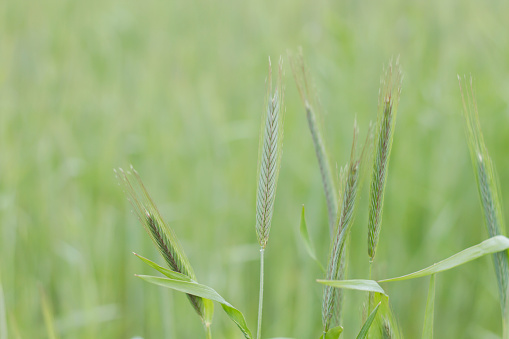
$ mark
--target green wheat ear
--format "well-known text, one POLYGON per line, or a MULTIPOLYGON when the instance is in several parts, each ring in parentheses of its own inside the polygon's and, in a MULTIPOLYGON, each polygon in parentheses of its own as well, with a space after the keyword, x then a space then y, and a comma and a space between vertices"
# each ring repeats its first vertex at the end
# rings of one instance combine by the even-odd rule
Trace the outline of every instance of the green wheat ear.
MULTIPOLYGON (((501 202, 500 192, 497 175, 490 156, 486 147, 480 125, 477 104, 473 87, 473 81, 471 76, 469 81, 470 89, 466 91, 466 99, 461 84, 461 78, 458 76, 463 106, 463 113, 466 124, 466 132, 480 199, 487 229, 490 236, 505 235, 503 216, 501 206, 501 202)), ((495 270, 498 284, 500 302, 504 318, 504 331, 508 331, 509 320, 505 319, 509 317, 507 292, 509 277, 509 271, 507 251, 493 254, 495 270)), ((464 79, 466 86, 468 80, 464 79)))
MULTIPOLYGON (((128 200, 131 204, 135 213, 171 270, 186 275, 191 279, 196 280, 195 274, 173 230, 165 224, 157 208, 145 187, 137 171, 131 165, 131 170, 127 172, 121 169, 115 171, 118 179, 123 188, 128 200)), ((204 314, 203 298, 188 294, 188 298, 198 315, 203 318, 204 314)))
POLYGON ((395 125, 397 112, 401 91, 402 75, 398 57, 394 66, 391 61, 381 81, 381 85, 379 93, 377 123, 375 133, 374 154, 372 176, 371 180, 368 227, 368 254, 372 262, 374 259, 381 229, 384 194, 395 125))
POLYGON ((272 71, 269 57, 269 73, 267 81, 266 110, 262 116, 262 121, 259 142, 258 171, 258 180, 256 206, 256 230, 258 241, 262 249, 266 247, 269 236, 275 200, 278 179, 281 162, 283 144, 284 106, 284 89, 282 83, 283 74, 282 65, 282 58, 280 58, 275 89, 272 86, 272 71))
POLYGON ((337 218, 338 201, 336 187, 332 167, 331 167, 324 137, 323 129, 321 123, 320 111, 317 106, 319 106, 317 97, 310 81, 310 77, 303 58, 301 49, 296 56, 290 55, 291 66, 296 85, 305 108, 307 120, 320 170, 321 177, 323 184, 327 206, 330 236, 333 238, 335 225, 337 218))
MULTIPOLYGON (((361 152, 359 153, 357 144, 359 131, 355 120, 352 147, 349 161, 341 171, 340 177, 343 178, 340 184, 341 190, 339 193, 341 203, 338 209, 339 212, 335 228, 335 234, 330 252, 326 277, 327 280, 340 280, 344 279, 346 266, 347 244, 348 235, 353 224, 358 197, 358 193, 361 189, 362 181, 362 175, 365 162, 365 158, 371 143, 372 136, 371 125, 368 131, 367 137, 361 152)), ((324 287, 322 305, 322 320, 324 333, 334 326, 339 325, 341 315, 342 297, 341 290, 328 285, 324 287)))

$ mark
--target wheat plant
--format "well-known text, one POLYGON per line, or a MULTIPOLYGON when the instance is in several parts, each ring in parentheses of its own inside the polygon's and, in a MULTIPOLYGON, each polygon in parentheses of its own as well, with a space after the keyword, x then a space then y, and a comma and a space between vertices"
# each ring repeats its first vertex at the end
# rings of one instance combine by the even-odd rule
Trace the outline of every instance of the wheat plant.
POLYGON ((278 179, 281 162, 283 142, 284 108, 284 89, 282 84, 283 72, 283 63, 281 57, 279 63, 276 84, 275 88, 272 87, 272 71, 270 59, 269 60, 269 72, 267 82, 266 109, 262 117, 261 129, 259 142, 258 181, 256 203, 256 232, 260 249, 260 279, 259 302, 257 330, 257 339, 261 338, 261 329, 263 309, 264 265, 264 252, 268 241, 274 207, 278 179))
MULTIPOLYGON (((461 79, 458 75, 459 85, 462 99, 463 109, 463 113, 465 120, 466 132, 480 200, 489 236, 492 237, 505 234, 505 229, 501 204, 501 198, 497 174, 490 156, 486 147, 480 125, 477 103, 475 97, 473 80, 471 76, 468 83, 466 77, 464 81, 466 89, 464 92, 461 79)), ((493 255, 494 265, 498 284, 499 296, 503 320, 503 339, 509 338, 509 319, 508 288, 509 276, 508 255, 507 250, 493 255)))
POLYGON ((385 188, 396 120, 397 111, 401 92, 401 87, 402 75, 398 58, 394 66, 391 61, 381 80, 379 94, 377 124, 376 123, 374 150, 373 167, 371 180, 370 193, 368 229, 368 254, 371 262, 373 262, 375 255, 381 229, 382 216, 385 188))

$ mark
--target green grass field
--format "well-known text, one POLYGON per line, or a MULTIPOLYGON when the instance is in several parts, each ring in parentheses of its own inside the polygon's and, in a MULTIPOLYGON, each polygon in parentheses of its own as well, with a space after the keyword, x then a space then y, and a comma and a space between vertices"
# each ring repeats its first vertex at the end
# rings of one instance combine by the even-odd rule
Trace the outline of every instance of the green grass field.
MULTIPOLYGON (((332 160, 340 165, 348 161, 355 113, 363 136, 370 120, 376 120, 378 89, 382 66, 399 54, 404 77, 385 196, 383 224, 373 277, 378 279, 413 272, 487 238, 465 134, 457 73, 474 75, 480 118, 487 145, 499 174, 505 214, 509 213, 509 30, 507 1, 256 1, 121 1, 9 0, 0 2, 0 287, 0 311, 5 308, 5 325, 0 318, 0 338, 48 338, 42 300, 48 301, 57 338, 203 338, 203 327, 184 295, 146 283, 133 274, 152 273, 131 252, 163 262, 128 205, 112 169, 135 165, 166 220, 176 232, 201 282, 211 286, 244 313, 250 329, 255 330, 258 304, 258 247, 255 230, 256 175, 260 118, 263 111, 268 59, 284 55, 286 75, 285 142, 270 242, 265 254, 264 337, 317 338, 321 333, 321 286, 314 281, 324 276, 306 254, 299 235, 300 205, 305 204, 309 229, 321 260, 325 265, 329 247, 326 204, 310 133, 285 53, 302 47, 321 100, 326 135, 332 160)), ((485 257, 437 276, 435 331, 436 338, 498 338, 501 332, 500 309, 492 258, 485 257)), ((418 338, 422 333, 428 278, 386 285, 393 308, 406 338, 418 338)), ((351 279, 368 277, 367 234, 368 185, 364 185, 350 245, 357 250, 350 257, 348 275, 351 279)), ((365 295, 347 291, 344 317, 345 339, 356 336, 365 295)), ((217 306, 212 331, 214 338, 242 338, 235 326, 217 306)))

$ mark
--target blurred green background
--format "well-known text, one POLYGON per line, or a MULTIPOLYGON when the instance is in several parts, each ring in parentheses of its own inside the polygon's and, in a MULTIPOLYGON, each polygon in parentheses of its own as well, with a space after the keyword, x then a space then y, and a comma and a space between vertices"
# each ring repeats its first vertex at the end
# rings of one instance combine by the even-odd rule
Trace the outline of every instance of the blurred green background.
MULTIPOLYGON (((134 164, 166 219, 177 233, 195 269, 199 282, 212 286, 245 314, 251 329, 255 328, 258 297, 258 250, 254 226, 258 131, 263 107, 268 60, 284 55, 286 74, 286 102, 285 147, 271 235, 266 254, 266 286, 263 337, 318 338, 321 328, 321 287, 313 281, 322 275, 305 253, 298 232, 301 205, 306 204, 308 227, 324 263, 328 252, 326 206, 317 163, 302 108, 286 57, 286 50, 302 47, 322 102, 327 139, 332 160, 340 165, 347 162, 355 113, 364 136, 369 120, 376 120, 378 87, 383 65, 399 53, 405 74, 387 186, 382 232, 374 270, 374 279, 409 273, 487 238, 464 133, 457 74, 474 74, 482 126, 489 150, 499 173, 502 193, 509 196, 509 75, 508 1, 330 1, 255 1, 9 0, 0 2, 0 278, 3 289, 8 338, 46 338, 41 298, 44 293, 53 309, 55 329, 60 338, 204 338, 201 323, 184 296, 135 279, 133 273, 153 273, 131 254, 131 250, 163 263, 133 214, 111 170, 134 164)), ((501 332, 500 310, 492 259, 487 257, 437 276, 436 331, 437 338, 496 338, 501 332)), ((428 282, 427 278, 385 285, 406 338, 421 337, 428 282)), ((367 278, 366 185, 352 234, 349 278, 367 278)), ((360 327, 363 293, 346 293, 345 338, 353 337, 360 327)), ((212 330, 215 338, 241 338, 240 332, 217 306, 212 330)), ((502 207, 508 213, 507 199, 502 207)))

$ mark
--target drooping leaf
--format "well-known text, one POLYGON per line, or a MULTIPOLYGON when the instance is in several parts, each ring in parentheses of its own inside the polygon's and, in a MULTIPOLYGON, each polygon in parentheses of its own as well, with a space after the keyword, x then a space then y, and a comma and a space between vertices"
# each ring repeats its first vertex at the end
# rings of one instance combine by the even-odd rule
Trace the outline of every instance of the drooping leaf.
POLYGON ((136 256, 149 266, 155 269, 164 275, 171 279, 180 280, 191 282, 193 281, 192 279, 185 275, 168 269, 163 267, 148 259, 136 253, 132 253, 136 256))
POLYGON ((378 310, 381 304, 381 302, 380 301, 370 314, 365 322, 362 327, 357 337, 357 339, 362 339, 366 338, 370 328, 374 320, 378 310))
POLYGON ((188 281, 151 276, 141 275, 137 275, 142 279, 154 284, 203 298, 212 300, 220 303, 223 309, 227 314, 231 320, 235 322, 243 334, 246 339, 251 339, 252 335, 245 321, 243 314, 229 303, 212 288, 192 281, 188 281))
POLYGON ((430 281, 427 301, 426 306, 425 316, 424 323, 422 338, 425 339, 432 339, 433 337, 434 310, 435 296, 435 284, 436 274, 431 274, 430 281))
POLYGON ((385 291, 384 291, 376 281, 370 280, 364 280, 358 279, 356 280, 317 280, 317 282, 326 285, 338 288, 356 290, 362 291, 375 292, 380 293, 386 295, 385 291))
POLYGON ((323 272, 325 272, 325 269, 321 263, 317 258, 316 254, 315 249, 309 235, 307 228, 307 224, 305 218, 305 208, 303 204, 302 208, 300 226, 300 234, 302 239, 303 239, 306 250, 309 256, 315 261, 322 271, 323 272))
POLYGON ((445 271, 479 258, 485 255, 499 252, 507 250, 509 247, 509 239, 504 236, 495 236, 455 254, 448 258, 421 270, 402 276, 394 278, 380 280, 377 282, 386 282, 399 281, 418 278, 445 271))

